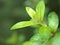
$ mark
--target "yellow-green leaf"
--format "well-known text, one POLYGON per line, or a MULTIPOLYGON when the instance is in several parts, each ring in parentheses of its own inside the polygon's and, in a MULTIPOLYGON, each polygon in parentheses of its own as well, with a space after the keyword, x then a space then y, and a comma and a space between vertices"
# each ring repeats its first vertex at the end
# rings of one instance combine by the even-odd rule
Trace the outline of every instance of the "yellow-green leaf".
POLYGON ((36 8, 37 17, 39 20, 43 20, 44 17, 45 5, 43 0, 41 0, 38 4, 36 8))
POLYGON ((29 26, 36 25, 38 23, 31 21, 21 21, 23 22, 19 22, 12 26, 11 29, 12 30, 22 28, 29 26))
POLYGON ((36 17, 36 13, 32 8, 28 7, 26 7, 26 10, 29 15, 32 19, 35 19, 36 17))

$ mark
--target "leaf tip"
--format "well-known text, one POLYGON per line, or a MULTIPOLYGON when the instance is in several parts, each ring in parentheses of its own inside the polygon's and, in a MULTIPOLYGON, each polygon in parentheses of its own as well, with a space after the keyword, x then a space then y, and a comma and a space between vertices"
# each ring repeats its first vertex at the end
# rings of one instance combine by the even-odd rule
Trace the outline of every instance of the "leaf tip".
POLYGON ((15 25, 14 25, 9 29, 12 30, 13 30, 17 29, 15 25))
POLYGON ((29 9, 29 7, 26 7, 26 11, 30 10, 29 9))
POLYGON ((10 30, 14 30, 13 25, 10 29, 10 30))

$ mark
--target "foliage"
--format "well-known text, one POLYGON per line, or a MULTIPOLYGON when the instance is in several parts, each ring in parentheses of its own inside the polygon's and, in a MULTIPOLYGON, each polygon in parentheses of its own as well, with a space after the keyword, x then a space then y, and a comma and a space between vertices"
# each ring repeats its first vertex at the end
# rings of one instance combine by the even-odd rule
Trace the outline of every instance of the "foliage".
MULTIPOLYGON (((34 25, 37 25, 36 29, 37 29, 37 33, 35 33, 31 38, 31 39, 28 41, 27 42, 23 43, 23 45, 45 45, 44 43, 48 43, 48 41, 53 40, 53 41, 51 41, 52 43, 49 44, 49 45, 55 45, 55 42, 59 40, 55 40, 55 37, 52 36, 56 36, 55 34, 58 28, 58 24, 59 24, 58 17, 57 14, 53 11, 51 13, 50 12, 47 19, 48 19, 48 24, 44 21, 45 4, 44 1, 42 0, 37 4, 37 6, 36 6, 36 10, 34 10, 32 8, 29 7, 26 7, 26 10, 30 17, 32 18, 29 21, 22 21, 22 22, 19 22, 12 26, 11 30, 14 30, 20 28, 28 27, 28 26, 34 26, 34 25), (51 37, 54 39, 51 39, 51 37)), ((59 45, 59 43, 56 44, 59 45)), ((58 37, 58 36, 57 36, 58 37)), ((58 38, 59 39, 59 38, 58 38)))

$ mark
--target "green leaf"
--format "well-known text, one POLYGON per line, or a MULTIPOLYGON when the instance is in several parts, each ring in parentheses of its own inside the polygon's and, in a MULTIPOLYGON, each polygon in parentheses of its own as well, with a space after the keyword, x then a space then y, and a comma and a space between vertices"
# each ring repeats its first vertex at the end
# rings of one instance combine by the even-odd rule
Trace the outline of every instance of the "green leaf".
POLYGON ((23 22, 19 22, 12 26, 11 30, 22 28, 29 26, 36 25, 38 23, 31 21, 21 21, 23 22))
POLYGON ((22 44, 24 45, 40 45, 39 42, 34 42, 28 41, 24 43, 22 44))
POLYGON ((31 37, 30 41, 33 42, 40 42, 41 44, 41 37, 39 33, 37 33, 31 37))
POLYGON ((42 45, 60 45, 60 32, 58 32, 53 36, 55 37, 50 38, 50 40, 42 45))
POLYGON ((43 41, 48 41, 48 39, 52 36, 51 33, 51 28, 49 27, 40 27, 39 29, 39 33, 42 40, 43 41))
POLYGON ((43 0, 41 0, 38 4, 36 8, 36 11, 38 19, 42 21, 44 17, 45 5, 43 0))
POLYGON ((36 17, 36 13, 32 8, 28 7, 26 7, 26 10, 29 15, 32 19, 35 19, 36 17))
POLYGON ((57 14, 55 12, 51 12, 48 16, 48 25, 54 30, 51 30, 55 32, 57 30, 58 26, 59 23, 57 14))
POLYGON ((32 42, 39 42, 37 43, 41 45, 43 43, 48 41, 48 40, 51 36, 51 28, 49 27, 40 27, 38 30, 40 31, 34 35, 33 34, 33 38, 32 36, 30 40, 32 42))
POLYGON ((56 33, 56 34, 51 40, 51 45, 60 45, 60 32, 56 33))
POLYGON ((27 41, 28 42, 23 43, 23 45, 34 45, 34 43, 27 41))
POLYGON ((51 45, 52 44, 51 37, 48 41, 43 43, 42 45, 51 45))

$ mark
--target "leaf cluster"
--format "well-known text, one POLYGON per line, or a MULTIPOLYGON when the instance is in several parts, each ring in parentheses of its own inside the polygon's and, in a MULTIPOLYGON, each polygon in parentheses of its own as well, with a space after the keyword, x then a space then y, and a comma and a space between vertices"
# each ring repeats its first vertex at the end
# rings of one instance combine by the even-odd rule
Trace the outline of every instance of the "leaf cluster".
POLYGON ((45 4, 44 1, 42 0, 37 5, 36 7, 36 10, 34 10, 32 8, 29 7, 26 7, 26 10, 28 14, 32 18, 29 21, 22 21, 22 22, 19 22, 17 23, 11 27, 11 30, 19 29, 19 28, 23 28, 28 26, 34 26, 34 25, 37 25, 38 26, 37 31, 39 32, 33 35, 32 38, 28 42, 25 42, 23 45, 39 45, 49 40, 54 35, 53 33, 55 33, 57 31, 58 25, 59 23, 57 14, 53 11, 49 13, 48 17, 47 17, 47 22, 48 22, 48 24, 46 24, 46 22, 44 21, 45 4), (52 32, 54 32, 52 33, 52 32))

